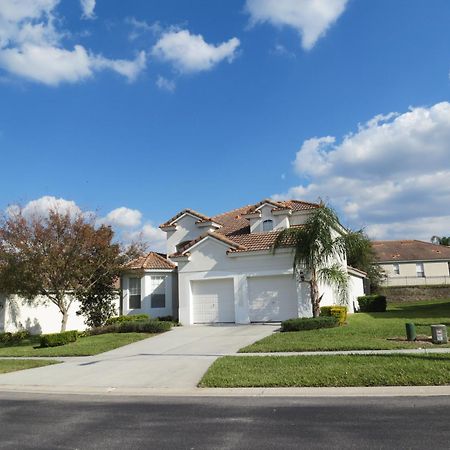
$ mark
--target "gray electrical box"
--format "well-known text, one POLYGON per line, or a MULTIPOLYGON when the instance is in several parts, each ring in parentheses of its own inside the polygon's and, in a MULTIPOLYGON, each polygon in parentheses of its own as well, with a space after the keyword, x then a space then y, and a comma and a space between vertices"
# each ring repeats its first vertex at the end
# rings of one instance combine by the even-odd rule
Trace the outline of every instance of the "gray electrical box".
POLYGON ((431 325, 432 337, 432 342, 435 344, 444 344, 448 343, 448 338, 446 325, 438 324, 436 325, 431 325))

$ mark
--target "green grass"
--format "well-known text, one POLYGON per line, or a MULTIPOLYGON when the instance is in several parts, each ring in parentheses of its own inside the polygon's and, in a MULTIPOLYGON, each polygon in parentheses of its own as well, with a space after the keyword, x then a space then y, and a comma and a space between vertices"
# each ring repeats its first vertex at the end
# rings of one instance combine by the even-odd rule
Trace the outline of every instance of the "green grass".
POLYGON ((39 344, 39 338, 35 337, 25 340, 18 344, 10 345, 0 344, 0 357, 5 356, 27 357, 34 356, 40 356, 44 357, 53 356, 86 356, 99 354, 152 336, 154 334, 140 333, 111 333, 107 334, 79 338, 76 342, 57 347, 43 348, 36 348, 39 344))
POLYGON ((440 355, 398 355, 306 356, 260 356, 224 357, 217 360, 209 369, 199 384, 200 387, 312 387, 379 386, 407 386, 440 385, 450 384, 450 355, 438 354, 440 355))
MULTIPOLYGON (((385 313, 360 313, 349 315, 347 325, 336 328, 284 333, 276 333, 240 350, 240 352, 292 352, 315 351, 351 350, 390 349, 429 347, 437 347, 430 343, 392 340, 398 338, 405 338, 405 323, 412 322, 416 325, 417 335, 431 336, 430 324, 444 324, 450 327, 450 300, 441 301, 392 304, 385 313)), ((448 343, 438 347, 449 347, 448 343)))
POLYGON ((50 365, 59 363, 57 361, 41 360, 0 360, 0 374, 5 373, 28 369, 50 365))

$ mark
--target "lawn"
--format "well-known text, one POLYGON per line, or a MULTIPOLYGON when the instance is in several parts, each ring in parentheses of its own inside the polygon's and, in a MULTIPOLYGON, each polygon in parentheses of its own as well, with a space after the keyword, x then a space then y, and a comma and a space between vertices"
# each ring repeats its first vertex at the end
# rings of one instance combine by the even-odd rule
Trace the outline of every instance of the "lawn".
POLYGON ((99 354, 155 335, 154 334, 140 333, 110 333, 105 334, 80 338, 75 342, 67 344, 63 346, 46 348, 35 348, 39 346, 39 338, 35 337, 25 340, 18 344, 10 345, 0 344, 0 357, 11 356, 23 357, 38 356, 46 357, 53 356, 86 356, 99 354))
POLYGON ((0 360, 0 374, 5 373, 28 369, 45 366, 58 363, 57 361, 41 360, 0 360))
MULTIPOLYGON (((391 304, 385 313, 360 313, 349 315, 348 324, 337 328, 281 333, 276 333, 240 350, 240 352, 291 352, 314 351, 355 350, 413 348, 424 347, 430 348, 439 346, 426 342, 413 342, 401 341, 405 336, 405 323, 412 322, 416 325, 417 335, 431 336, 430 324, 444 324, 450 327, 450 299, 441 301, 391 304)), ((438 347, 449 347, 448 343, 438 347)))
POLYGON ((199 384, 200 387, 322 387, 369 386, 402 386, 443 385, 450 384, 450 355, 393 355, 311 356, 235 356, 219 358, 209 369, 199 384))

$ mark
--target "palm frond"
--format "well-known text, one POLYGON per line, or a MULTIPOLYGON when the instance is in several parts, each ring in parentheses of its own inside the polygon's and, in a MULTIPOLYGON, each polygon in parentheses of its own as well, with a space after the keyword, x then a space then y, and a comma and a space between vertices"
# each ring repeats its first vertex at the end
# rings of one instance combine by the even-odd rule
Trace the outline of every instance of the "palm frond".
POLYGON ((319 281, 323 283, 329 284, 335 287, 339 298, 342 304, 347 303, 349 280, 349 276, 347 272, 341 265, 337 264, 333 264, 332 266, 320 268, 317 273, 319 281))

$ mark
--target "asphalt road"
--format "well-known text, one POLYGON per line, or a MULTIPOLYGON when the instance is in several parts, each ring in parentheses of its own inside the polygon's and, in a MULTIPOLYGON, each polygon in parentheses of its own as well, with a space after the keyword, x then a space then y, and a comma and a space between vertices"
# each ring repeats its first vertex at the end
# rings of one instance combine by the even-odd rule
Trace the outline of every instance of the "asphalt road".
POLYGON ((57 396, 2 393, 0 397, 0 448, 15 449, 251 449, 332 449, 409 449, 450 448, 450 397, 353 398, 208 398, 132 397, 57 396))

